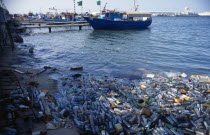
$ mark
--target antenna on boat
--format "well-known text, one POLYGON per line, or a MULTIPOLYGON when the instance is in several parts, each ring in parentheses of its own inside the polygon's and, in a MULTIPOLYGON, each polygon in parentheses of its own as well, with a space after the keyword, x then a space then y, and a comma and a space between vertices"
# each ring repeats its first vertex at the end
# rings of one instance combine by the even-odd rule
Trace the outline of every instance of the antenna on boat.
POLYGON ((137 11, 139 6, 138 4, 135 9, 135 11, 137 11))
POLYGON ((136 5, 136 1, 134 0, 134 11, 137 11, 139 6, 140 5, 136 5))
POLYGON ((106 11, 106 7, 107 3, 105 3, 103 10, 104 11, 106 11))

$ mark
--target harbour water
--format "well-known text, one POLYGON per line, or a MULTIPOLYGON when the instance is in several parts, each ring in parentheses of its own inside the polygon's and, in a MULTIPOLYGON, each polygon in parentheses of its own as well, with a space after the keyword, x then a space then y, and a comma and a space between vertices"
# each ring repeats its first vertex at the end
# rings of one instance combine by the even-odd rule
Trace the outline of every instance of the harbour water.
POLYGON ((109 74, 120 77, 133 77, 138 76, 143 71, 147 70, 158 73, 163 72, 184 72, 188 74, 199 74, 210 75, 210 17, 153 17, 153 22, 149 29, 139 30, 95 30, 87 28, 80 31, 79 30, 59 29, 55 29, 49 34, 47 29, 39 29, 31 31, 30 34, 24 35, 24 45, 34 46, 34 54, 31 56, 26 56, 24 61, 20 65, 25 67, 40 68, 44 66, 49 66, 57 68, 63 71, 69 72, 69 67, 84 66, 84 72, 98 75, 105 74, 109 74))

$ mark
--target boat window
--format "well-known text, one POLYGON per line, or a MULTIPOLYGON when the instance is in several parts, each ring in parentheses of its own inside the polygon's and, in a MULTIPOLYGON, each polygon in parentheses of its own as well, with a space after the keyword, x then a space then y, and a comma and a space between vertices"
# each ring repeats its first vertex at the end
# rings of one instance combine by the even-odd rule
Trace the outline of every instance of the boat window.
POLYGON ((123 15, 122 19, 123 18, 124 19, 128 19, 128 16, 127 15, 123 15))
POLYGON ((133 17, 129 17, 129 20, 133 20, 133 17))
POLYGON ((143 21, 149 20, 149 18, 147 17, 143 17, 143 21))

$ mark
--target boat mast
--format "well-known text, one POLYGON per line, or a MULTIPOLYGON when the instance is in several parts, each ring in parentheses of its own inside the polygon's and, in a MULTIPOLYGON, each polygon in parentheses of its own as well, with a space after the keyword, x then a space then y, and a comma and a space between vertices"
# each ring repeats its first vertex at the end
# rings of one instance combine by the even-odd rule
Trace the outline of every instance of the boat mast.
POLYGON ((136 5, 136 1, 134 0, 134 11, 137 11, 139 6, 140 5, 136 5))
POLYGON ((75 1, 76 0, 72 0, 74 1, 74 15, 76 12, 75 1))
POLYGON ((139 6, 138 4, 135 9, 135 11, 137 11, 139 6))
POLYGON ((107 2, 104 6, 103 11, 106 11, 106 8, 107 2))

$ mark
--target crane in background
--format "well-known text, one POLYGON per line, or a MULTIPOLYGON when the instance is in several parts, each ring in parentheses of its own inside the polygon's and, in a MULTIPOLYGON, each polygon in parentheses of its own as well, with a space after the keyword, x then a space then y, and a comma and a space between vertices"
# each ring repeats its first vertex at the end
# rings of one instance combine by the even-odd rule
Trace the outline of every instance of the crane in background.
POLYGON ((49 8, 49 10, 54 10, 56 15, 57 13, 58 15, 58 10, 60 9, 56 9, 54 6, 53 8, 49 8))

